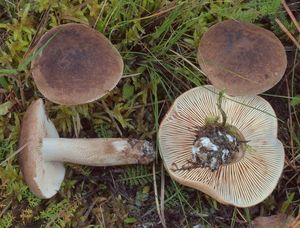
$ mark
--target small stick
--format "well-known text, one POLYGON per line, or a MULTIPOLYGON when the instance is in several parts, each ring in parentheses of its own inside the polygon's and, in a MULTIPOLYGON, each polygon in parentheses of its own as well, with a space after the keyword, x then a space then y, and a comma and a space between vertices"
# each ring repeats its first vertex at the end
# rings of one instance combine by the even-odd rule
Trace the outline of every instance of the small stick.
POLYGON ((45 28, 47 22, 49 17, 50 5, 49 5, 47 9, 42 15, 40 19, 40 23, 38 25, 37 30, 31 41, 27 50, 23 56, 23 58, 27 58, 32 54, 35 49, 34 46, 36 45, 37 41, 40 37, 40 35, 39 34, 42 29, 45 28))
POLYGON ((162 163, 161 164, 161 186, 160 203, 160 209, 162 222, 163 226, 166 226, 166 223, 164 211, 164 205, 165 201, 164 203, 165 187, 165 180, 164 167, 162 163))
POLYGON ((295 228, 299 227, 300 223, 300 215, 298 215, 294 220, 290 226, 291 228, 295 228))
POLYGON ((174 166, 175 166, 175 168, 171 168, 171 170, 175 172, 176 171, 188 170, 189 172, 192 169, 199 168, 203 168, 203 166, 202 165, 197 163, 198 162, 194 162, 190 160, 187 160, 187 164, 184 164, 180 169, 175 162, 171 164, 174 166), (188 166, 189 165, 191 166, 188 166))
POLYGON ((163 227, 163 228, 167 228, 166 224, 163 217, 162 216, 160 208, 160 206, 157 187, 156 174, 156 167, 154 161, 153 163, 153 168, 152 166, 153 179, 154 191, 155 197, 156 209, 160 220, 163 227))
MULTIPOLYGON (((291 109, 290 99, 288 99, 288 105, 289 121, 288 120, 289 129, 290 139, 291 149, 293 160, 295 157, 295 155, 294 146, 292 133, 293 127, 293 121, 291 109)), ((287 94, 290 98, 291 95, 290 92, 287 78, 286 77, 286 82, 287 94)), ((292 163, 294 163, 293 161, 292 163)))
POLYGON ((0 166, 3 166, 8 160, 12 158, 19 153, 26 147, 27 147, 28 143, 26 143, 23 145, 17 150, 10 155, 3 161, 0 163, 0 166))
POLYGON ((2 218, 2 216, 10 207, 12 203, 12 199, 4 208, 1 212, 0 214, 0 218, 2 218))
POLYGON ((289 8, 288 5, 287 5, 285 0, 282 0, 281 2, 289 16, 293 22, 297 29, 300 34, 300 26, 297 20, 292 12, 289 8))
POLYGON ((282 23, 279 19, 276 18, 275 20, 276 22, 282 30, 282 31, 286 33, 286 34, 292 41, 297 47, 300 51, 300 45, 296 39, 295 38, 282 23))

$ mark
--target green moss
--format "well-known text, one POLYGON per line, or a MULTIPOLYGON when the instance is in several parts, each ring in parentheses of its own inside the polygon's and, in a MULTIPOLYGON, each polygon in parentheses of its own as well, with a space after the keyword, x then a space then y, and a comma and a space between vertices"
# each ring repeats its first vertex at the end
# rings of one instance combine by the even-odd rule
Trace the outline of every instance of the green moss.
MULTIPOLYGON (((197 67, 196 51, 200 38, 209 27, 219 21, 227 19, 234 19, 257 23, 276 32, 282 40, 287 39, 274 20, 277 16, 293 33, 296 29, 280 7, 280 0, 222 1, 201 1, 121 0, 102 1, 94 0, 56 0, 22 1, 0 1, 0 181, 0 211, 5 210, 0 220, 0 227, 32 225, 32 222, 46 226, 88 226, 92 227, 96 224, 108 224, 114 227, 124 225, 124 219, 133 217, 137 219, 137 223, 148 222, 158 223, 155 200, 161 196, 154 196, 154 191, 149 191, 149 200, 141 201, 139 210, 133 210, 136 214, 117 217, 114 213, 119 210, 114 205, 124 205, 129 208, 130 202, 134 201, 138 187, 145 185, 153 186, 153 172, 155 172, 156 184, 160 189, 161 171, 161 163, 159 158, 153 167, 145 168, 136 167, 126 169, 120 168, 96 168, 73 165, 68 166, 65 182, 61 190, 52 200, 40 200, 33 195, 23 181, 17 161, 17 147, 21 120, 26 109, 32 101, 42 96, 30 76, 30 61, 36 56, 30 55, 33 41, 46 31, 60 24, 72 22, 89 24, 109 38, 120 52, 125 62, 124 77, 116 88, 103 98, 91 104, 72 107, 59 106, 46 101, 46 109, 62 137, 133 137, 155 139, 159 124, 167 109, 178 95, 193 87, 203 85, 207 81, 197 67), (111 204, 117 195, 124 195, 125 200, 117 204, 111 204), (9 209, 2 207, 11 202, 9 209), (149 211, 148 219, 142 216, 149 211)), ((178 217, 178 221, 167 221, 172 228, 179 224, 183 226, 192 226, 198 224, 209 226, 222 226, 230 224, 230 214, 227 207, 217 206, 217 203, 205 195, 189 188, 179 188, 165 173, 166 191, 166 216, 178 217)), ((295 157, 299 155, 299 141, 296 133, 300 126, 298 118, 291 129, 294 140, 295 153, 287 153, 288 160, 295 162, 295 157)), ((295 211, 300 208, 296 200, 292 200, 288 207, 295 211)), ((219 117, 207 117, 207 124, 218 122, 219 117)), ((234 130, 228 126, 228 131, 235 135, 234 130)), ((297 109, 292 109, 295 116, 299 114, 297 109)), ((296 177, 289 184, 296 184, 296 177)), ((274 212, 266 209, 266 214, 274 212)))
POLYGON ((7 213, 0 218, 0 227, 7 228, 8 228, 12 227, 13 221, 14 218, 10 212, 8 213, 7 213))
POLYGON ((45 210, 41 211, 38 216, 35 217, 36 220, 42 220, 46 226, 55 227, 65 227, 68 223, 69 225, 73 216, 74 216, 78 206, 76 203, 72 203, 70 202, 66 199, 63 200, 59 202, 54 202, 48 206, 45 210))

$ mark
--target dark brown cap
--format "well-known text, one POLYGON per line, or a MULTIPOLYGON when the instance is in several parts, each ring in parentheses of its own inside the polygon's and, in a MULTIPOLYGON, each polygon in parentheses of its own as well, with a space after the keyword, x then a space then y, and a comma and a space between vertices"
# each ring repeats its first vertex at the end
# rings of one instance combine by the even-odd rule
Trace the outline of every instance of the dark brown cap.
POLYGON ((65 170, 63 163, 57 162, 45 162, 43 158, 42 150, 41 150, 44 137, 53 138, 59 138, 58 134, 52 122, 47 117, 44 108, 43 101, 40 99, 31 104, 27 110, 23 118, 21 132, 19 142, 19 147, 21 151, 19 155, 19 163, 24 178, 31 191, 37 196, 41 198, 50 198, 58 191, 64 178, 65 170))
POLYGON ((41 53, 32 63, 32 74, 36 84, 41 93, 48 99, 53 102, 66 105, 76 105, 91 102, 101 97, 116 86, 122 75, 123 71, 123 61, 121 56, 117 50, 104 35, 85 25, 81 24, 70 23, 53 28, 43 35, 36 47, 37 49, 46 46, 41 53), (51 40, 47 43, 50 38, 51 40))
POLYGON ((285 50, 279 39, 271 32, 252 24, 232 20, 228 20, 223 22, 218 23, 210 28, 203 36, 200 42, 197 55, 200 66, 208 78, 215 87, 219 89, 225 89, 226 93, 233 96, 252 95, 259 94, 271 88, 280 81, 286 69, 287 61, 285 50))

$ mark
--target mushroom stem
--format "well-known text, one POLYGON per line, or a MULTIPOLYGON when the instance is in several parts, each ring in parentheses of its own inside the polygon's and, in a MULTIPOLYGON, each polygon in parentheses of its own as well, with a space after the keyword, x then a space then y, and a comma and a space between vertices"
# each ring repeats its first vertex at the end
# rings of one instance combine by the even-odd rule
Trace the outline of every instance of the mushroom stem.
POLYGON ((149 142, 145 140, 128 139, 110 138, 106 139, 102 138, 92 139, 78 139, 56 138, 43 138, 42 151, 45 161, 67 162, 92 166, 109 166, 133 164, 147 164, 154 160, 154 153, 153 148, 149 142))

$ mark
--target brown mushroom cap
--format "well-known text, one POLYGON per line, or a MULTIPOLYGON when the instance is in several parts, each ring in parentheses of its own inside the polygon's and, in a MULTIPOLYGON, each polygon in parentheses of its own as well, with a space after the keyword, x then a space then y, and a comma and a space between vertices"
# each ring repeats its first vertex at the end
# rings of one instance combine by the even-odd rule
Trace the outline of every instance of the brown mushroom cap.
POLYGON ((65 170, 63 163, 57 162, 44 162, 43 156, 41 151, 42 143, 44 137, 53 138, 59 138, 58 134, 52 122, 46 116, 44 108, 43 101, 40 99, 30 105, 25 114, 23 119, 19 142, 19 148, 23 148, 19 155, 19 162, 22 173, 26 183, 27 183, 33 193, 41 198, 49 198, 58 191, 64 178, 65 170))
POLYGON ((222 108, 227 116, 227 124, 236 127, 246 140, 249 140, 245 149, 243 156, 240 160, 220 166, 216 171, 212 171, 209 167, 204 168, 198 167, 190 169, 179 169, 185 166, 192 157, 192 149, 198 128, 204 126, 206 118, 216 117, 220 117, 221 114, 217 107, 218 93, 220 92, 212 86, 205 86, 192 89, 186 92, 177 98, 161 123, 158 134, 159 145, 160 153, 166 169, 172 178, 182 184, 199 190, 209 195, 222 203, 242 207, 248 207, 259 203, 269 196, 276 186, 283 170, 284 162, 284 149, 282 144, 277 138, 277 120, 274 111, 269 103, 261 97, 256 96, 232 97, 225 95, 222 102, 222 108))
POLYGON ((254 95, 259 94, 269 89, 279 82, 284 74, 287 64, 287 59, 285 50, 279 39, 271 32, 252 24, 232 20, 228 20, 216 24, 209 29, 203 36, 200 42, 197 55, 200 66, 213 85, 220 90, 225 89, 226 93, 233 96, 254 95))
POLYGON ((52 29, 45 33, 39 41, 36 47, 37 49, 43 47, 49 39, 51 39, 42 52, 32 63, 32 75, 39 90, 45 97, 53 102, 66 105, 74 105, 81 104, 93 101, 101 97, 116 86, 122 75, 123 71, 123 61, 118 51, 104 35, 85 25, 81 24, 69 23, 52 29))

